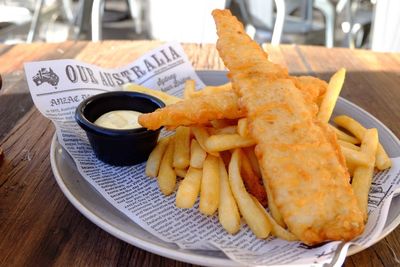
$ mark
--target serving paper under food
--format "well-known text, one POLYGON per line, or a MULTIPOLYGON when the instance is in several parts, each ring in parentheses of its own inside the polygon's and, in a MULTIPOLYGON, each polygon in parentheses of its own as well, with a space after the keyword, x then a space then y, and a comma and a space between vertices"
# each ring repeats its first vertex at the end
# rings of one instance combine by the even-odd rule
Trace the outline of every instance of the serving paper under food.
MULTIPOLYGON (((176 43, 169 43, 149 52, 127 66, 116 69, 107 69, 73 60, 58 60, 25 63, 25 71, 31 95, 36 106, 44 116, 52 120, 55 125, 59 142, 73 158, 81 175, 106 199, 116 208, 146 230, 162 240, 175 243, 180 247, 186 249, 221 250, 231 259, 246 265, 294 265, 319 266, 334 261, 339 267, 343 262, 350 243, 332 242, 312 248, 298 242, 290 242, 271 237, 265 240, 256 238, 244 222, 239 233, 231 235, 224 231, 216 216, 205 216, 198 211, 198 201, 192 209, 180 209, 175 206, 175 194, 165 197, 158 189, 157 181, 144 174, 145 163, 129 167, 116 167, 105 164, 96 158, 84 132, 74 120, 75 109, 81 101, 89 96, 103 92, 121 90, 122 84, 133 82, 156 90, 160 90, 176 96, 182 96, 185 79, 195 79, 198 90, 205 86, 196 74, 181 46, 176 43)), ((374 178, 374 188, 379 189, 380 197, 369 204, 369 219, 364 234, 351 243, 365 247, 369 246, 382 232, 393 195, 400 187, 400 158, 395 158, 391 169, 376 174, 374 178)))

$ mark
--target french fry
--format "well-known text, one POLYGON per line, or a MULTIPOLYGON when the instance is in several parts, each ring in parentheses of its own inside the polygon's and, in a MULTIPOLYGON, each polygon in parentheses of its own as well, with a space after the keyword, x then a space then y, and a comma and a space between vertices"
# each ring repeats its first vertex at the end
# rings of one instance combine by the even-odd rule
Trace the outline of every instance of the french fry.
POLYGON ((358 166, 351 162, 346 162, 346 166, 349 173, 350 177, 353 177, 354 173, 354 171, 358 166))
POLYGON ((321 104, 319 108, 319 111, 316 118, 322 122, 328 122, 333 112, 333 110, 338 98, 344 82, 346 71, 344 68, 342 68, 334 74, 331 78, 329 82, 327 90, 321 104))
POLYGON ((187 170, 185 169, 174 168, 174 170, 176 174, 176 176, 183 178, 186 176, 187 172, 187 170))
POLYGON ((219 166, 220 188, 220 198, 219 202, 218 213, 219 221, 223 227, 228 233, 233 234, 237 233, 240 228, 240 216, 238 208, 230 187, 228 174, 225 167, 223 160, 219 157, 219 166))
POLYGON ((174 154, 173 163, 173 167, 175 168, 184 169, 188 167, 190 162, 190 127, 180 126, 176 129, 175 137, 174 154))
POLYGON ((338 140, 338 144, 342 147, 345 147, 356 151, 360 151, 360 147, 351 143, 341 140, 338 140))
POLYGON ((233 125, 231 126, 227 126, 223 128, 212 128, 211 127, 210 132, 212 135, 225 134, 236 134, 238 129, 237 126, 233 125))
POLYGON ((196 168, 202 168, 203 166, 204 161, 207 155, 207 152, 203 150, 201 146, 199 144, 196 139, 192 139, 190 151, 190 166, 196 168))
POLYGON ((341 149, 346 161, 346 163, 351 163, 357 165, 367 166, 369 164, 369 160, 368 156, 360 151, 358 151, 345 147, 341 146, 341 149))
POLYGON ((240 149, 235 149, 232 156, 229 166, 229 180, 232 191, 235 199, 238 205, 240 212, 248 225, 254 234, 259 238, 267 238, 271 230, 271 226, 265 214, 261 212, 259 208, 253 200, 250 195, 246 190, 244 185, 242 179, 240 172, 240 163, 241 153, 242 153, 240 149))
POLYGON ((254 147, 244 147, 246 148, 242 148, 243 152, 245 153, 247 157, 250 161, 253 171, 255 172, 258 177, 262 177, 261 171, 260 168, 257 157, 256 158, 255 149, 254 147))
POLYGON ((237 131, 239 134, 240 135, 244 137, 248 136, 248 123, 247 118, 242 118, 238 120, 237 131))
POLYGON ((184 99, 190 99, 195 92, 195 82, 196 81, 188 79, 190 80, 186 80, 184 90, 184 99))
MULTIPOLYGON (((337 140, 338 144, 342 147, 356 151, 360 152, 360 147, 349 142, 341 140, 337 140)), ((348 171, 350 175, 350 177, 352 177, 354 173, 354 171, 357 166, 355 162, 350 160, 346 160, 346 166, 348 171)), ((350 153, 349 151, 348 153, 350 153)))
POLYGON ((377 149, 378 143, 378 134, 377 129, 373 128, 374 129, 369 129, 365 132, 363 140, 361 146, 361 152, 366 154, 369 160, 369 164, 366 166, 360 166, 355 169, 352 180, 352 186, 360 208, 363 213, 365 222, 367 221, 368 215, 368 194, 370 190, 374 169, 375 161, 375 157, 377 149))
POLYGON ((202 149, 206 151, 208 153, 215 156, 218 156, 218 153, 210 150, 206 147, 206 141, 209 137, 209 135, 207 131, 204 127, 191 127, 191 130, 195 137, 202 149))
POLYGON ((351 136, 337 128, 331 125, 329 125, 332 130, 334 130, 337 136, 337 139, 340 140, 351 143, 356 145, 361 143, 362 142, 358 139, 352 136, 351 136))
POLYGON ((240 136, 239 134, 222 134, 218 135, 213 135, 206 139, 205 141, 205 145, 208 151, 216 152, 228 150, 237 148, 246 147, 252 146, 255 145, 255 141, 252 139, 253 138, 240 136))
POLYGON ((260 177, 256 175, 252 168, 250 161, 247 157, 245 153, 241 153, 241 173, 243 181, 247 190, 251 195, 255 196, 258 201, 264 206, 268 205, 267 204, 267 198, 265 189, 263 185, 260 180, 260 177))
POLYGON ((202 89, 203 90, 196 91, 190 96, 193 97, 202 95, 207 94, 211 94, 215 93, 219 91, 226 90, 232 90, 232 85, 231 83, 227 83, 222 85, 216 86, 207 86, 202 89))
POLYGON ((154 96, 154 97, 158 98, 163 101, 166 105, 170 105, 178 102, 182 100, 183 99, 168 94, 161 91, 150 89, 143 86, 131 83, 128 83, 123 85, 123 90, 125 91, 129 91, 143 93, 154 96))
POLYGON ((199 208, 200 212, 206 215, 212 215, 217 209, 219 204, 220 192, 219 162, 219 158, 212 155, 207 155, 203 165, 203 173, 201 183, 200 199, 199 208))
POLYGON ((157 179, 160 190, 164 195, 168 195, 172 193, 175 189, 176 181, 176 174, 172 166, 173 161, 174 145, 174 138, 173 135, 170 139, 166 150, 161 161, 161 163, 157 179))
POLYGON ((163 156, 167 147, 169 142, 169 138, 167 136, 166 138, 162 138, 159 140, 157 145, 150 154, 147 161, 145 171, 146 175, 150 177, 157 177, 161 162, 163 156))
MULTIPOLYGON (((366 128, 362 126, 359 122, 350 117, 345 115, 341 115, 334 118, 334 122, 338 125, 344 128, 350 132, 359 139, 362 140, 366 131, 366 128)), ((376 153, 376 166, 379 170, 383 170, 389 168, 391 165, 391 161, 389 157, 383 147, 380 143, 378 143, 378 147, 376 153)))
POLYGON ((202 170, 197 168, 189 167, 186 175, 180 184, 177 191, 176 198, 176 206, 180 208, 192 208, 199 194, 202 176, 202 170))
POLYGON ((256 204, 260 210, 261 212, 265 213, 266 216, 271 225, 271 234, 279 238, 289 241, 297 241, 298 239, 296 236, 284 228, 279 225, 274 219, 265 209, 257 199, 253 196, 251 196, 253 200, 256 204))

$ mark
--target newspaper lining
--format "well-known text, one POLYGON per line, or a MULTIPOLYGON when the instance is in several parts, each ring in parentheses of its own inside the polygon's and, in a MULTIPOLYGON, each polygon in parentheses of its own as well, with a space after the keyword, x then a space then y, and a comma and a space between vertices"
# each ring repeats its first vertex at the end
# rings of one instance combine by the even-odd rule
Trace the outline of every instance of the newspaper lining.
MULTIPOLYGON (((240 232, 234 235, 227 234, 218 221, 217 216, 204 216, 198 210, 198 200, 192 209, 179 209, 175 207, 175 194, 165 197, 159 191, 156 180, 147 177, 144 173, 145 163, 128 167, 118 167, 107 165, 96 158, 90 146, 85 133, 74 120, 75 109, 81 101, 92 95, 103 92, 119 90, 124 83, 135 83, 181 97, 185 80, 190 79, 195 80, 197 90, 205 86, 196 74, 181 46, 176 43, 169 43, 147 53, 127 66, 116 69, 107 69, 73 60, 57 60, 25 63, 25 71, 30 91, 35 105, 43 115, 52 120, 55 125, 58 140, 73 158, 81 175, 106 199, 115 207, 147 231, 166 242, 172 242, 185 249, 222 250, 230 259, 246 265, 289 265, 319 266, 331 262, 335 255, 340 257, 337 261, 339 267, 343 262, 350 243, 346 244, 337 255, 337 249, 341 242, 330 242, 323 245, 311 248, 299 242, 288 242, 271 236, 265 240, 257 239, 243 221, 240 232)), ((393 158, 393 167, 375 175, 371 191, 373 195, 369 204, 369 219, 364 234, 351 243, 365 247, 373 243, 382 232, 393 194, 400 192, 400 158, 393 158)))

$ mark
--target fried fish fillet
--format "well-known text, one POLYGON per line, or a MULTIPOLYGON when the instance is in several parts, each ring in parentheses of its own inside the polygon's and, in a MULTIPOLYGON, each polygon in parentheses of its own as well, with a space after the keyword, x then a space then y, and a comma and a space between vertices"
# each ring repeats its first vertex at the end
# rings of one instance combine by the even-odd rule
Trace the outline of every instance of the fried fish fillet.
POLYGON ((343 156, 337 143, 335 134, 329 130, 327 124, 315 121, 314 111, 294 82, 288 78, 284 69, 268 61, 266 53, 245 34, 242 24, 227 10, 214 10, 213 14, 217 27, 218 40, 217 47, 220 55, 230 72, 228 74, 235 90, 240 98, 239 102, 247 112, 250 134, 257 142, 256 151, 265 184, 269 185, 274 200, 289 230, 306 244, 314 244, 330 240, 350 240, 362 233, 364 226, 363 218, 350 184, 343 156))
POLYGON ((308 103, 314 103, 318 105, 319 107, 326 92, 328 86, 327 82, 312 76, 292 76, 290 77, 289 77, 293 82, 295 86, 299 89, 305 98, 308 103))
POLYGON ((144 127, 154 130, 160 128, 161 126, 174 127, 185 125, 186 126, 196 124, 202 124, 207 123, 211 120, 224 118, 229 119, 233 119, 240 118, 245 116, 245 112, 238 107, 238 98, 235 92, 231 90, 222 90, 211 94, 206 94, 189 99, 181 101, 172 105, 167 106, 150 113, 143 114, 139 116, 139 123, 144 127))
MULTIPOLYGON (((239 108, 237 95, 230 89, 224 88, 223 90, 215 91, 211 94, 202 94, 193 98, 180 101, 176 103, 157 110, 155 112, 143 114, 139 117, 139 123, 144 127, 154 130, 164 126, 174 128, 180 126, 187 126, 195 124, 201 124, 206 123, 212 120, 225 118, 228 119, 237 119, 245 116, 245 110, 239 108)), ((317 78, 309 76, 290 77, 289 78, 294 82, 296 86, 303 94, 310 106, 314 103, 319 105, 327 87, 327 83, 317 78)), ((314 105, 314 114, 318 111, 314 105)), ((284 71, 283 75, 288 74, 284 71)))

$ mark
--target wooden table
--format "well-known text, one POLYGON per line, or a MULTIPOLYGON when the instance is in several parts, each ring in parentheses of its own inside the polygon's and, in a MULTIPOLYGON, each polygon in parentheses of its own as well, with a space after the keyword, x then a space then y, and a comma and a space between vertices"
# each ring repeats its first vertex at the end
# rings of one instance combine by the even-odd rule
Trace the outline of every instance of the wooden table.
MULTIPOLYGON (((50 265, 69 266, 191 266, 188 264, 179 262, 144 251, 117 239, 99 228, 84 217, 69 203, 56 184, 51 169, 49 155, 51 139, 54 133, 54 127, 50 121, 43 117, 33 105, 24 75, 23 63, 29 61, 72 58, 106 67, 116 67, 129 63, 148 50, 156 47, 161 43, 145 41, 137 42, 108 41, 100 43, 80 42, 68 42, 57 44, 40 44, 5 46, 0 46, 0 72, 3 77, 3 87, 0 91, 0 146, 5 151, 4 160, 0 167, 0 266, 46 266, 50 265)), ((270 57, 273 61, 286 65, 292 74, 308 74, 317 76, 326 80, 340 67, 346 67, 348 72, 344 88, 341 95, 374 115, 393 131, 395 135, 400 136, 400 54, 385 54, 359 50, 337 49, 328 49, 320 47, 286 45, 288 46, 269 47, 270 57)), ((393 266, 397 264, 393 256, 391 247, 398 257, 400 253, 400 227, 383 240, 366 250, 347 258, 345 266, 393 266)), ((186 51, 196 69, 220 70, 225 69, 213 45, 183 45, 186 51)))

